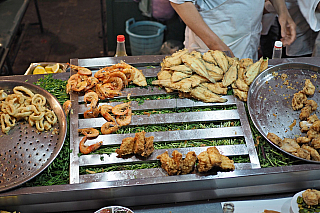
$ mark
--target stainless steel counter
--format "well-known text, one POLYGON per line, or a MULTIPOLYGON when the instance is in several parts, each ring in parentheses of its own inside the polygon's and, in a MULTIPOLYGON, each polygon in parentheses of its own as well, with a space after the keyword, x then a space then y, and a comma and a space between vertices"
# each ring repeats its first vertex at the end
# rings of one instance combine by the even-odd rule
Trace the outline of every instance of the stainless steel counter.
MULTIPOLYGON (((25 188, 17 188, 0 194, 0 209, 25 212, 65 212, 80 211, 98 209, 104 206, 115 205, 119 205, 131 207, 150 205, 165 204, 170 205, 175 203, 192 202, 202 202, 208 200, 221 200, 225 199, 267 195, 270 194, 284 194, 296 192, 308 188, 320 188, 320 182, 319 178, 320 170, 320 165, 316 164, 303 164, 303 165, 268 168, 243 169, 228 173, 224 172, 219 172, 215 174, 202 175, 194 174, 178 176, 154 177, 107 181, 84 183, 77 183, 64 185, 48 186, 25 188)), ((270 60, 268 64, 272 65, 288 62, 299 62, 308 63, 320 66, 320 58, 297 58, 293 59, 284 59, 270 60)), ((35 81, 41 76, 14 76, 2 77, 1 79, 9 79, 35 81)), ((54 75, 55 78, 67 79, 69 74, 67 73, 54 75)), ((145 62, 149 62, 155 59, 158 61, 160 56, 148 57, 145 62)), ((102 66, 93 61, 87 60, 86 64, 94 62, 91 66, 102 66)), ((135 60, 139 57, 129 57, 125 59, 128 64, 130 60, 135 60)), ((106 60, 112 60, 111 57, 106 60)))

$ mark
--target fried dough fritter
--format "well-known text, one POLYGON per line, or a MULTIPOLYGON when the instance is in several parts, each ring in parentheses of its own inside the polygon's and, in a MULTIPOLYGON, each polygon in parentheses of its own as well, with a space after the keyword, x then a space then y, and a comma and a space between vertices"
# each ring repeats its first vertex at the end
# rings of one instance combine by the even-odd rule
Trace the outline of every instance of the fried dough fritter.
POLYGON ((292 100, 292 107, 294 111, 295 109, 295 111, 303 108, 304 104, 303 106, 304 103, 307 99, 306 95, 300 91, 299 92, 294 94, 294 96, 292 100))
POLYGON ((177 174, 179 170, 179 166, 173 158, 169 157, 168 152, 167 150, 166 152, 162 153, 162 154, 157 156, 157 159, 160 159, 162 169, 163 168, 171 177, 171 175, 175 175, 177 174))
POLYGON ((235 169, 234 162, 235 161, 231 160, 226 156, 222 155, 216 147, 211 147, 206 150, 207 151, 201 152, 198 156, 198 163, 197 168, 199 172, 204 172, 208 171, 214 167, 219 167, 224 170, 233 170, 235 169))
POLYGON ((315 192, 316 190, 307 189, 306 191, 302 193, 303 200, 304 200, 306 204, 311 206, 312 205, 318 205, 319 201, 319 197, 317 192, 315 192))
POLYGON ((203 151, 205 152, 201 152, 197 157, 198 157, 198 161, 197 168, 199 172, 204 172, 209 171, 213 167, 210 161, 209 155, 207 151, 203 151))
POLYGON ((191 173, 194 169, 197 159, 196 153, 193 151, 191 151, 187 153, 185 159, 184 157, 183 162, 181 166, 180 165, 181 171, 182 176, 183 174, 187 174, 191 173))
POLYGON ((314 94, 315 90, 315 87, 310 80, 311 79, 307 79, 306 78, 304 87, 302 91, 302 92, 307 95, 309 96, 314 94))

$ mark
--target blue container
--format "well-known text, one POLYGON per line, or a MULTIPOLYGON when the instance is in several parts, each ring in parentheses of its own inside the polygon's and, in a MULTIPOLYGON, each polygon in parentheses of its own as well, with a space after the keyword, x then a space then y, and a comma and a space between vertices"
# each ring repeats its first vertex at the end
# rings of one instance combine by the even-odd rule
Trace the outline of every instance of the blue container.
POLYGON ((134 18, 132 18, 126 21, 126 33, 129 35, 131 51, 132 55, 156 55, 160 54, 160 50, 163 42, 164 32, 166 28, 166 26, 160 23, 152 21, 141 21, 135 22, 134 18))

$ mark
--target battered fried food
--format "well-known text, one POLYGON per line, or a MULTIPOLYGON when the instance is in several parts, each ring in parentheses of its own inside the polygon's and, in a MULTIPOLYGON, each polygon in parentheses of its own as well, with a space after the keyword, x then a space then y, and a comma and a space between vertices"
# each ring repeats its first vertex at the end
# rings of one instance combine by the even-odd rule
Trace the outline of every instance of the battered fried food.
POLYGON ((281 145, 282 147, 282 139, 276 135, 277 134, 271 133, 269 132, 267 136, 268 139, 272 142, 280 147, 281 145))
POLYGON ((201 152, 198 156, 198 163, 197 168, 199 172, 205 172, 210 170, 214 167, 219 167, 224 170, 233 170, 235 169, 234 162, 235 161, 231 160, 226 156, 220 154, 219 150, 215 147, 211 147, 206 150, 207 151, 201 152))
POLYGON ((279 147, 285 151, 289 152, 290 153, 295 153, 300 146, 296 141, 295 139, 288 138, 284 138, 282 142, 282 145, 279 147))
POLYGON ((304 103, 307 99, 306 95, 300 91, 300 92, 294 94, 294 96, 292 100, 292 106, 293 110, 297 110, 302 109, 304 105, 303 105, 304 103))
POLYGON ((191 151, 187 153, 185 158, 184 158, 180 168, 181 170, 181 174, 184 175, 182 174, 187 174, 191 173, 194 169, 196 161, 197 161, 197 157, 194 151, 191 151))
POLYGON ((304 144, 304 145, 301 146, 301 148, 308 150, 310 153, 312 160, 319 161, 320 161, 320 156, 317 150, 311 147, 304 144))
POLYGON ((307 150, 302 148, 298 148, 296 152, 297 153, 293 153, 295 156, 309 160, 310 160, 311 156, 310 158, 310 152, 307 150))
POLYGON ((123 157, 124 155, 135 154, 139 155, 143 157, 147 157, 151 155, 153 153, 154 149, 153 141, 155 136, 151 136, 146 138, 145 135, 146 134, 143 130, 142 132, 136 133, 134 138, 132 137, 128 137, 123 139, 119 149, 115 150, 118 155, 118 157, 123 157))
POLYGON ((172 175, 187 174, 191 173, 194 169, 197 158, 195 152, 191 151, 187 153, 185 158, 183 160, 182 158, 182 154, 176 150, 175 149, 172 153, 172 158, 170 157, 169 156, 167 151, 157 157, 157 159, 160 159, 162 169, 163 168, 166 172, 167 170, 168 175, 172 175))
POLYGON ((210 90, 205 87, 200 85, 201 86, 199 86, 195 88, 190 91, 191 96, 195 98, 204 102, 217 102, 222 103, 227 101, 227 99, 222 98, 218 95, 210 91, 210 90))
POLYGON ((141 131, 143 132, 136 133, 135 136, 134 153, 140 155, 144 152, 145 146, 145 133, 146 135, 145 131, 141 131))
POLYGON ((239 66, 237 61, 234 61, 234 63, 232 65, 225 74, 223 78, 222 83, 223 87, 226 87, 230 85, 237 80, 238 70, 238 68, 239 66))
POLYGON ((145 144, 144 151, 141 155, 141 156, 146 157, 147 157, 153 153, 154 149, 153 140, 154 140, 154 136, 149 136, 151 137, 146 137, 145 140, 145 144))
POLYGON ((312 205, 318 205, 320 197, 318 192, 315 192, 318 190, 307 189, 306 191, 302 193, 302 197, 304 201, 306 204, 311 206, 312 205))
POLYGON ((315 90, 315 87, 310 80, 311 79, 307 79, 306 78, 304 87, 302 91, 302 92, 307 95, 309 96, 314 94, 315 90))
POLYGON ((310 105, 308 105, 304 107, 301 109, 301 112, 299 116, 299 119, 303 121, 306 120, 307 120, 307 119, 310 115, 312 111, 311 109, 312 109, 310 105))
POLYGON ((120 149, 116 149, 116 151, 115 151, 118 155, 118 157, 121 157, 125 155, 133 154, 133 150, 135 141, 135 138, 132 137, 128 137, 123 139, 121 145, 120 144, 120 149))

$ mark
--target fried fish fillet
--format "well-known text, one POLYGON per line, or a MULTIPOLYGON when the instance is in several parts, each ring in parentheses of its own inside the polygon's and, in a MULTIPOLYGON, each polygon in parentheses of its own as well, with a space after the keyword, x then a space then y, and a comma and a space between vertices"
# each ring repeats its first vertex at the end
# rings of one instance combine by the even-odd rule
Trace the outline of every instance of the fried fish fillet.
POLYGON ((239 90, 241 89, 233 88, 233 92, 235 96, 239 98, 241 101, 245 101, 245 102, 247 101, 248 93, 245 91, 239 90))
POLYGON ((224 75, 222 82, 223 87, 226 87, 230 85, 237 80, 238 70, 238 62, 234 61, 234 63, 232 65, 224 75))
POLYGON ((247 85, 250 85, 253 81, 258 75, 260 73, 260 69, 262 61, 263 61, 263 57, 261 57, 260 60, 251 65, 248 66, 245 70, 244 76, 244 80, 247 85))
POLYGON ((186 55, 181 56, 181 58, 184 64, 185 64, 189 67, 196 73, 201 76, 205 77, 206 78, 210 81, 214 83, 215 83, 214 77, 213 79, 210 75, 209 75, 205 66, 200 59, 197 58, 193 56, 185 54, 186 55))
POLYGON ((173 71, 177 71, 182 72, 186 74, 192 74, 192 69, 187 66, 183 64, 184 65, 179 65, 168 68, 169 70, 173 71))
POLYGON ((184 50, 180 50, 174 53, 170 56, 166 56, 163 60, 161 64, 163 68, 164 67, 166 68, 179 65, 182 63, 181 56, 185 54, 188 54, 188 50, 186 49, 182 49, 184 50))
POLYGON ((204 83, 200 84, 202 85, 208 89, 212 92, 219 95, 226 95, 227 93, 228 88, 223 87, 222 82, 219 82, 215 83, 204 83))
POLYGON ((215 60, 220 68, 225 72, 223 73, 227 72, 227 71, 229 67, 228 59, 226 57, 225 53, 219 50, 215 50, 211 52, 212 55, 215 60))
POLYGON ((207 62, 211 63, 215 65, 217 65, 217 63, 213 57, 212 54, 213 50, 208 50, 208 51, 204 53, 202 57, 204 61, 205 60, 207 62))
POLYGON ((212 92, 208 89, 206 87, 199 85, 201 86, 199 86, 195 88, 190 91, 191 96, 195 98, 204 102, 218 102, 222 103, 227 101, 227 99, 222 98, 218 95, 212 92))
POLYGON ((133 79, 132 82, 133 83, 139 86, 147 86, 147 84, 146 79, 141 70, 135 68, 135 74, 133 79))
POLYGON ((171 77, 171 81, 174 83, 189 77, 191 77, 191 74, 187 74, 182 72, 177 71, 173 72, 173 73, 171 77))

